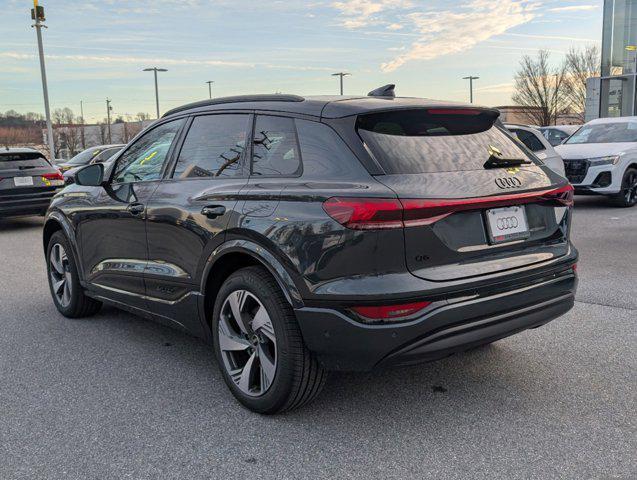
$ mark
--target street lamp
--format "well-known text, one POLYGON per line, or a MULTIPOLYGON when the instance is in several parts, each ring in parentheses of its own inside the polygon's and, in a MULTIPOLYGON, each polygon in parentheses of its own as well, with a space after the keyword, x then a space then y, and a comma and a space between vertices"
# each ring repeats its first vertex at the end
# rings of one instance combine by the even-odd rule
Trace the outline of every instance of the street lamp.
POLYGON ((343 72, 340 72, 332 74, 332 76, 336 76, 340 77, 340 94, 342 97, 343 93, 343 77, 347 76, 351 76, 351 74, 349 73, 343 72))
POLYGON ((44 28, 48 28, 43 23, 45 20, 44 8, 38 4, 38 0, 34 0, 34 7, 31 11, 31 17, 36 22, 32 25, 36 30, 42 83, 47 131, 48 142, 50 154, 49 157, 52 164, 55 159, 55 148, 51 118, 47 82, 43 45, 41 29, 44 28))
POLYGON ((473 81, 478 79, 481 77, 475 76, 468 76, 462 78, 469 81, 470 87, 470 103, 473 103, 473 81))
POLYGON ((161 117, 160 116, 159 104, 158 93, 158 89, 157 72, 165 72, 168 70, 161 68, 153 67, 151 68, 146 68, 142 70, 145 71, 153 71, 154 73, 155 92, 156 102, 156 108, 157 118, 161 117))
POLYGON ((204 82, 208 84, 209 94, 209 98, 212 99, 212 90, 211 92, 212 84, 215 82, 213 81, 205 81, 207 82, 204 82))

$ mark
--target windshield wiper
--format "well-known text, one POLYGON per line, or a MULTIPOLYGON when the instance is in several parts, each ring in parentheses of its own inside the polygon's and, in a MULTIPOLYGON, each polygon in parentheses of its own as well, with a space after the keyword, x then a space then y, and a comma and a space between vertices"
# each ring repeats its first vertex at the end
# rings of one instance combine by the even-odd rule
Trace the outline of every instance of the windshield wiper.
POLYGON ((528 160, 523 159, 509 158, 505 158, 500 155, 495 154, 491 154, 486 162, 485 161, 484 167, 485 169, 504 168, 508 168, 517 166, 522 165, 532 164, 532 162, 528 160))

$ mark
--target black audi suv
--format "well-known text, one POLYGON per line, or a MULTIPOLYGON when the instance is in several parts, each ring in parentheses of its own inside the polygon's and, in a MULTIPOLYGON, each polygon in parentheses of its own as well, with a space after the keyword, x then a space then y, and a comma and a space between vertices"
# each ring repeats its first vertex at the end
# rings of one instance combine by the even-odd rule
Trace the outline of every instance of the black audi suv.
POLYGON ((44 215, 53 196, 64 184, 63 177, 58 169, 52 166, 41 152, 31 148, 0 148, 0 218, 7 217, 29 215, 44 215))
POLYGON ((94 164, 77 171, 76 182, 54 197, 43 232, 51 293, 57 309, 68 318, 94 314, 104 302, 179 328, 211 342, 226 385, 242 404, 259 413, 276 413, 301 406, 319 394, 328 370, 367 370, 434 360, 545 324, 568 311, 575 301, 577 252, 568 239, 574 190, 564 178, 554 173, 496 123, 497 110, 412 98, 396 98, 390 85, 365 97, 304 97, 289 95, 238 96, 203 101, 171 110, 122 150, 111 165, 94 164))

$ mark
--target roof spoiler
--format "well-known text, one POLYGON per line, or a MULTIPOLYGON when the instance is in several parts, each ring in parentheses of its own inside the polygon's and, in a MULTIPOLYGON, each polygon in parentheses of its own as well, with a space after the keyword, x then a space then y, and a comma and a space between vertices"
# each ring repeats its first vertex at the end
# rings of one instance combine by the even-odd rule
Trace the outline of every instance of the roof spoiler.
POLYGON ((395 98, 395 84, 389 84, 382 87, 375 89, 368 93, 368 96, 373 97, 388 97, 395 98))

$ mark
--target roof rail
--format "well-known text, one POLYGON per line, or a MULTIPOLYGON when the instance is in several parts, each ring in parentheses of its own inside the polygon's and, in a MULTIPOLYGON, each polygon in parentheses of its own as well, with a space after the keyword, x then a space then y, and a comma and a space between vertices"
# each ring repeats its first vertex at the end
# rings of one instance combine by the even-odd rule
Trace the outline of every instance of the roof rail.
POLYGON ((297 95, 281 94, 262 94, 260 95, 245 95, 222 97, 190 103, 170 110, 165 113, 162 118, 179 112, 196 108, 201 107, 233 103, 258 102, 301 102, 305 100, 305 98, 297 95))

